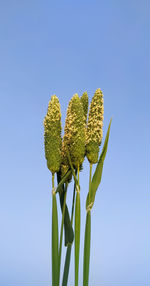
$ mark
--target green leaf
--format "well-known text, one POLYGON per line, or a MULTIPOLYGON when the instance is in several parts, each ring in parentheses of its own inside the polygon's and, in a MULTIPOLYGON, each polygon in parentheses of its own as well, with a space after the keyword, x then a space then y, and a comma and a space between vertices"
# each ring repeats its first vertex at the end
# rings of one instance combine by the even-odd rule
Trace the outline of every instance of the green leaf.
POLYGON ((58 256, 59 258, 59 282, 60 280, 60 276, 61 260, 62 247, 63 235, 63 231, 64 221, 65 209, 66 203, 67 187, 67 183, 65 186, 64 200, 63 207, 62 215, 61 228, 60 235, 59 250, 58 256))
MULTIPOLYGON (((74 238, 74 234, 73 229, 72 227, 70 218, 68 208, 66 203, 65 212, 64 222, 65 238, 65 246, 67 246, 73 242, 74 238)), ((64 193, 65 195, 64 188, 64 184, 61 184, 61 186, 59 190, 59 194, 61 209, 63 213, 64 197, 64 193)), ((62 180, 61 179, 60 173, 58 171, 57 176, 57 178, 58 186, 62 180)))
POLYGON ((66 253, 65 263, 63 277, 62 286, 67 286, 68 280, 69 271, 70 263, 71 253, 72 245, 68 245, 66 253))
POLYGON ((90 202, 89 199, 89 194, 88 192, 86 203, 86 208, 87 210, 92 208, 94 203, 95 199, 96 192, 100 184, 102 176, 103 166, 105 158, 107 151, 109 137, 110 129, 112 120, 111 118, 109 125, 105 140, 101 154, 98 162, 96 168, 95 172, 92 179, 91 185, 90 202))
MULTIPOLYGON (((66 203, 65 212, 64 222, 65 238, 65 246, 68 246, 70 243, 71 245, 74 239, 74 234, 73 229, 71 223, 70 217, 67 205, 66 203)), ((63 212, 64 196, 64 192, 60 194, 59 193, 60 199, 61 209, 63 212)))
POLYGON ((62 191, 62 187, 63 185, 67 180, 70 176, 71 172, 72 173, 70 169, 68 172, 67 170, 67 173, 63 176, 62 180, 59 181, 56 191, 56 193, 62 191))

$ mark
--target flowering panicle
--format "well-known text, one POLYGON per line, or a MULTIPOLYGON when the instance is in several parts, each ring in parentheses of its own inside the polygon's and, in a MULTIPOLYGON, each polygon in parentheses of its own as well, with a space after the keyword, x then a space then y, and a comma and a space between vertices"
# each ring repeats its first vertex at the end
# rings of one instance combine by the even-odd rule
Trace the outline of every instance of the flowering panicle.
POLYGON ((104 112, 103 99, 103 95, 101 90, 99 89, 97 89, 92 99, 90 106, 88 121, 87 125, 86 140, 86 155, 90 163, 93 164, 97 162, 98 161, 99 147, 101 144, 102 139, 103 135, 103 129, 102 131, 103 125, 103 116, 104 112))
POLYGON ((44 120, 44 135, 45 151, 45 155, 47 162, 48 169, 54 174, 54 173, 59 171, 61 162, 61 149, 62 145, 61 132, 61 115, 60 104, 58 98, 54 94, 52 97, 51 95, 51 99, 49 102, 47 113, 44 120))
POLYGON ((76 169, 77 168, 82 164, 82 163, 84 159, 85 149, 85 123, 83 107, 79 98, 78 94, 75 94, 70 101, 68 106, 66 119, 65 126, 65 132, 63 140, 62 149, 62 170, 69 168, 69 164, 68 159, 67 152, 69 152, 71 159, 72 163, 76 169))

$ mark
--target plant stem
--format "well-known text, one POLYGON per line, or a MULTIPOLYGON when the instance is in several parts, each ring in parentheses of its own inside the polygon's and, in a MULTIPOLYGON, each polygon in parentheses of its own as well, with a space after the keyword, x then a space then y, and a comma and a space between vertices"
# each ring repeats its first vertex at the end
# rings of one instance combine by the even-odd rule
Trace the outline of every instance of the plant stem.
POLYGON ((80 196, 79 179, 79 165, 78 167, 78 186, 76 188, 76 197, 75 214, 75 286, 78 286, 78 280, 79 264, 79 260, 80 244, 80 196))
MULTIPOLYGON (((68 280, 69 271, 70 265, 71 252, 72 248, 72 244, 69 244, 67 247, 65 262, 63 277, 62 286, 67 286, 68 280)), ((76 185, 74 181, 74 188, 73 195, 72 204, 71 219, 71 226, 73 222, 74 207, 75 199, 75 195, 76 185)))
MULTIPOLYGON (((89 273, 90 255, 90 250, 91 232, 91 212, 90 207, 88 210, 87 208, 86 220, 85 231, 84 248, 84 252, 83 269, 83 286, 88 286, 89 277, 89 273)), ((91 190, 92 172, 92 164, 90 164, 89 184, 89 203, 90 201, 91 194, 91 190)))
POLYGON ((62 218, 61 225, 60 240, 59 248, 58 259, 58 263, 59 277, 59 281, 60 279, 60 274, 61 258, 62 247, 63 231, 64 220, 65 212, 66 202, 67 188, 68 184, 66 183, 65 187, 64 196, 64 201, 63 205, 62 218))
POLYGON ((88 286, 89 276, 89 272, 90 256, 90 249, 91 233, 91 211, 89 210, 87 211, 86 220, 85 233, 84 248, 84 252, 83 269, 83 286, 88 286))
POLYGON ((52 176, 52 286, 59 286, 58 273, 58 219, 57 208, 57 204, 56 195, 54 187, 54 173, 52 176))

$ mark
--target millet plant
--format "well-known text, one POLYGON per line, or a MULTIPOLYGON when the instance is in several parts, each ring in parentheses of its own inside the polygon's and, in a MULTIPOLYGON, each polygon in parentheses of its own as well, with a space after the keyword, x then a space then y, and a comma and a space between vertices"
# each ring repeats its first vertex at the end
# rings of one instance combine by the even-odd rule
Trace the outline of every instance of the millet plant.
POLYGON ((89 163, 89 189, 87 193, 86 206, 86 218, 84 244, 83 275, 83 286, 88 286, 89 280, 90 251, 91 233, 91 212, 94 204, 96 192, 100 184, 102 175, 103 166, 107 150, 111 123, 110 121, 104 144, 99 157, 99 151, 103 136, 103 119, 104 109, 103 94, 101 90, 97 89, 93 97, 90 106, 88 115, 88 96, 86 91, 80 98, 76 93, 71 99, 68 105, 63 139, 61 133, 61 110, 59 100, 55 95, 52 96, 48 106, 47 113, 44 120, 44 133, 45 155, 47 162, 47 166, 52 175, 52 229, 51 233, 52 251, 52 286, 67 286, 69 271, 71 254, 73 242, 74 243, 75 255, 74 271, 75 275, 74 285, 79 286, 79 264, 80 242, 80 189, 81 189, 79 176, 80 172, 83 168, 83 162, 86 156, 89 163), (74 185, 72 197, 72 208, 70 214, 66 201, 67 191, 69 184, 74 179, 74 185), (62 282, 60 283, 61 260, 63 232, 66 251, 62 282), (59 197, 61 212, 62 213, 60 231, 59 237, 58 224, 57 201, 56 196, 59 197), (95 172, 92 177, 92 164, 96 164, 95 172), (54 176, 57 175, 57 186, 54 185, 54 176), (74 227, 73 225, 74 218, 74 227))

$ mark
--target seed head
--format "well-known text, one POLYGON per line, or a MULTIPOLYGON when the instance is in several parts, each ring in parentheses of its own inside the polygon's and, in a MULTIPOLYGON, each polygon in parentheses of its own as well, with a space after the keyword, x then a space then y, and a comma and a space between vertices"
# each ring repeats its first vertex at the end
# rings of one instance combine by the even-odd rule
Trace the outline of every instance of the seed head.
POLYGON ((60 104, 58 98, 54 94, 49 102, 47 113, 44 120, 44 135, 45 151, 45 155, 47 162, 48 169, 53 173, 58 172, 60 168, 61 160, 61 148, 62 144, 61 133, 61 115, 60 104))
POLYGON ((84 92, 80 99, 83 107, 84 114, 85 120, 85 125, 87 121, 88 106, 88 96, 87 92, 84 92))
POLYGON ((103 100, 103 95, 101 90, 99 89, 97 89, 92 99, 90 106, 88 121, 87 125, 86 140, 86 154, 89 161, 89 162, 93 164, 97 162, 98 160, 99 147, 101 144, 102 139, 103 135, 103 129, 102 131, 103 125, 103 115, 104 111, 103 100))
POLYGON ((78 94, 75 94, 70 101, 68 106, 66 119, 65 124, 65 132, 63 140, 62 156, 63 160, 65 166, 69 166, 67 152, 69 152, 71 159, 72 163, 76 169, 77 167, 81 165, 84 159, 85 149, 85 124, 83 107, 79 98, 78 94))

